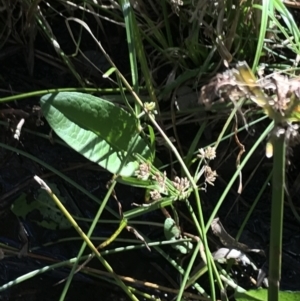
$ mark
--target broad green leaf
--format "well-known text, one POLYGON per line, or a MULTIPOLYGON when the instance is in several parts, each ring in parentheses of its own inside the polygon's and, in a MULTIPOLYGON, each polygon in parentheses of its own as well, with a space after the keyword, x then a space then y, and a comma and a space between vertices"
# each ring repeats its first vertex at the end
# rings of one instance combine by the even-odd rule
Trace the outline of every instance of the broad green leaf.
POLYGON ((138 167, 138 163, 133 154, 138 153, 146 159, 151 159, 151 152, 146 142, 140 136, 137 129, 136 119, 126 111, 114 104, 98 97, 87 94, 75 92, 61 92, 44 95, 40 100, 42 111, 46 119, 57 135, 63 139, 68 145, 91 161, 95 162, 112 173, 116 173, 125 176, 131 176, 138 167))
MULTIPOLYGON (((246 291, 242 293, 237 292, 235 295, 235 299, 238 301, 264 301, 268 300, 267 293, 268 293, 267 289, 258 289, 256 290, 252 290, 246 291)), ((279 292, 280 301, 296 301, 300 300, 300 292, 282 291, 279 292)))

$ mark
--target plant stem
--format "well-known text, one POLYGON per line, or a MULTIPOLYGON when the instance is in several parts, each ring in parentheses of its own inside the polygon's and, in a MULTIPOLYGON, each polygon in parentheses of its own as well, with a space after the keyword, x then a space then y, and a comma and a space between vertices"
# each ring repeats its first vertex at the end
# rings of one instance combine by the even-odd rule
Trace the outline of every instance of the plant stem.
POLYGON ((281 275, 282 241, 284 198, 285 176, 286 145, 285 140, 285 136, 286 135, 282 134, 278 137, 274 136, 272 140, 274 150, 273 171, 272 194, 271 226, 270 241, 269 264, 269 278, 268 301, 279 301, 279 284, 281 275))
POLYGON ((57 206, 65 216, 80 236, 85 242, 108 272, 112 274, 113 277, 116 282, 124 291, 129 297, 131 300, 135 301, 139 301, 136 297, 129 289, 126 285, 121 279, 114 271, 107 261, 104 259, 100 253, 87 236, 82 230, 77 223, 66 209, 65 207, 42 179, 37 176, 34 176, 34 178, 40 185, 42 189, 45 189, 52 199, 57 206))

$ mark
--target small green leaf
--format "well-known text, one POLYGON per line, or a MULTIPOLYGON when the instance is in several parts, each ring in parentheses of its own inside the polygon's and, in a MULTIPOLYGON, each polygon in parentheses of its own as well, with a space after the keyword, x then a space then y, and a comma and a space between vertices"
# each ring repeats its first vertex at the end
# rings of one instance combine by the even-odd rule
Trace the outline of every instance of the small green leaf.
MULTIPOLYGON (((164 224, 164 234, 167 240, 171 240, 175 241, 180 239, 181 238, 181 232, 180 230, 173 219, 171 218, 166 218, 164 224)), ((172 244, 172 247, 180 252, 180 253, 185 254, 189 253, 190 251, 193 247, 192 243, 188 241, 178 241, 178 244, 172 244)))
POLYGON ((180 230, 173 219, 171 218, 166 218, 164 224, 164 234, 167 240, 177 239, 179 238, 181 234, 180 230))
POLYGON ((42 111, 46 119, 57 135, 63 139, 68 145, 91 161, 95 162, 112 173, 116 173, 125 176, 131 176, 138 167, 138 163, 133 154, 138 153, 146 159, 151 159, 151 152, 146 142, 140 136, 137 130, 137 126, 136 119, 126 111, 106 100, 87 94, 75 92, 61 92, 44 95, 40 100, 42 111))
MULTIPOLYGON (((60 229, 70 229, 71 225, 70 223, 55 204, 47 192, 43 189, 39 189, 37 197, 35 199, 27 200, 26 198, 26 194, 21 194, 14 202, 11 208, 12 211, 15 215, 24 219, 28 219, 47 229, 55 230, 60 229)), ((54 193, 58 196, 63 203, 65 202, 58 189, 55 184, 49 184, 49 186, 54 193)))

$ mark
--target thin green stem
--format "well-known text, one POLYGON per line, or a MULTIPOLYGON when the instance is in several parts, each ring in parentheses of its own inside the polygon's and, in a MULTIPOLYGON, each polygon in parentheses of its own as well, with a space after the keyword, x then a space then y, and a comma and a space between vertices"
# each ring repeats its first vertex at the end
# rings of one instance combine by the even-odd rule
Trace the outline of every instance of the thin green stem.
POLYGON ((40 177, 34 176, 35 180, 40 184, 43 189, 45 189, 52 199, 56 205, 66 217, 69 221, 73 227, 84 241, 85 241, 86 245, 90 248, 101 263, 109 273, 111 273, 114 278, 116 282, 124 291, 131 299, 131 300, 138 301, 138 299, 132 293, 125 284, 120 278, 113 270, 109 263, 105 260, 97 249, 91 241, 79 226, 75 220, 56 196, 46 184, 44 181, 39 178, 40 177))
POLYGON ((221 206, 225 198, 233 185, 238 177, 241 171, 244 167, 256 149, 259 145, 267 136, 270 132, 274 126, 274 122, 271 122, 267 128, 265 130, 259 137, 256 142, 253 146, 249 151, 234 174, 231 178, 220 198, 218 202, 215 206, 213 211, 206 225, 206 233, 210 227, 212 221, 215 217, 221 206))
MULTIPOLYGON (((198 211, 198 215, 200 226, 200 228, 204 230, 205 229, 205 225, 203 217, 202 209, 197 185, 194 180, 183 160, 176 148, 172 143, 168 137, 157 123, 153 116, 150 114, 148 114, 149 118, 166 142, 174 154, 179 163, 180 163, 181 167, 191 184, 193 189, 196 201, 198 211)), ((198 228, 200 238, 201 237, 202 237, 205 250, 206 258, 210 258, 210 253, 206 235, 206 233, 202 233, 200 229, 198 228)), ((211 294, 212 300, 216 300, 215 288, 214 284, 213 277, 209 277, 210 279, 211 294)), ((209 260, 207 262, 209 275, 212 275, 212 264, 215 264, 209 260)))
POLYGON ((272 176, 272 172, 270 172, 270 173, 266 179, 262 187, 256 197, 247 213, 246 217, 245 217, 243 222, 236 236, 236 240, 238 241, 247 223, 255 208, 263 193, 267 187, 270 180, 272 176))
MULTIPOLYGON (((88 236, 89 240, 97 224, 111 194, 116 184, 115 180, 110 186, 103 201, 102 202, 96 215, 93 221, 87 234, 87 238, 88 236)), ((87 245, 85 241, 83 241, 82 245, 79 251, 77 256, 77 260, 74 264, 66 282, 63 290, 61 294, 60 300, 64 300, 67 292, 72 280, 77 268, 79 261, 80 260, 87 245)))
POLYGON ((183 280, 181 284, 181 286, 176 300, 178 301, 183 300, 181 299, 185 289, 186 285, 187 282, 192 268, 199 250, 202 243, 201 240, 199 240, 191 258, 188 266, 185 272, 183 280))
MULTIPOLYGON (((84 88, 82 87, 78 88, 73 88, 71 87, 67 88, 60 88, 41 90, 24 93, 22 93, 15 95, 0 98, 0 103, 14 101, 31 97, 34 97, 41 96, 48 93, 69 92, 74 92, 72 91, 79 92, 91 92, 89 93, 97 92, 105 94, 110 93, 119 93, 121 89, 119 88, 107 88, 103 89, 97 88, 84 88)), ((122 90, 126 90, 125 88, 122 90)))
MULTIPOLYGON (((18 153, 18 154, 28 158, 33 161, 39 164, 52 172, 64 180, 77 189, 83 193, 98 204, 101 204, 101 201, 87 190, 74 181, 64 174, 45 162, 34 156, 24 151, 14 147, 5 144, 0 142, 0 147, 18 153)), ((106 207, 107 212, 108 211, 114 216, 118 218, 120 216, 114 211, 108 207, 106 207)))

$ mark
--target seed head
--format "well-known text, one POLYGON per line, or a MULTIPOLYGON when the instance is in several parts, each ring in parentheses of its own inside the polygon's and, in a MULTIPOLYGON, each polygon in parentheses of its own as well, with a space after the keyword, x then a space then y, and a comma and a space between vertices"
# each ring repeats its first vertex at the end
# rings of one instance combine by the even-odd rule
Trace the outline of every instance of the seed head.
POLYGON ((197 156, 200 158, 209 159, 207 160, 212 160, 216 158, 216 149, 214 147, 208 146, 207 148, 203 149, 204 148, 199 149, 199 154, 197 156))

